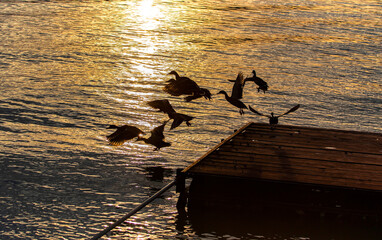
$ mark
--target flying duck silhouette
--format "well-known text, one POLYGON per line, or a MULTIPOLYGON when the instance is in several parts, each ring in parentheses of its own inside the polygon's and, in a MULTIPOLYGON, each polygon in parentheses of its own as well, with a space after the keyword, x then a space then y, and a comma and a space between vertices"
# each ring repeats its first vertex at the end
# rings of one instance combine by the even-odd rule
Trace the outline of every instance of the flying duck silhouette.
POLYGON ((176 112, 170 103, 167 99, 163 99, 165 100, 156 100, 146 103, 150 106, 159 110, 159 112, 163 112, 167 114, 170 119, 174 119, 170 129, 171 130, 177 127, 184 121, 185 121, 187 126, 191 126, 191 123, 188 121, 191 121, 194 117, 179 113, 176 112))
POLYGON ((171 71, 169 74, 175 75, 175 79, 171 79, 167 81, 168 83, 164 86, 163 90, 173 96, 187 95, 191 95, 190 96, 184 98, 188 102, 201 97, 205 97, 205 99, 211 99, 211 94, 209 90, 205 88, 200 88, 198 84, 194 81, 187 77, 182 77, 175 71, 171 71))
POLYGON ((140 136, 138 137, 137 141, 143 141, 148 144, 155 146, 154 151, 157 151, 161 149, 159 148, 171 146, 171 143, 167 142, 164 141, 165 138, 163 133, 164 131, 165 125, 167 124, 168 120, 167 120, 161 125, 157 127, 156 127, 152 130, 151 131, 151 135, 149 138, 145 138, 140 136))
POLYGON ((262 79, 256 76, 256 71, 254 70, 252 71, 253 75, 254 76, 247 78, 245 78, 245 82, 249 81, 253 81, 254 83, 258 85, 258 93, 261 89, 264 93, 266 93, 264 92, 268 90, 268 84, 262 79))
POLYGON ((226 100, 233 105, 239 108, 240 109, 239 111, 240 115, 243 115, 244 113, 243 108, 247 109, 246 105, 241 101, 238 99, 241 99, 243 95, 243 88, 244 84, 243 75, 240 71, 235 81, 235 83, 232 89, 232 91, 231 96, 227 96, 229 95, 223 90, 217 93, 220 94, 224 94, 226 100))
POLYGON ((115 132, 108 136, 107 137, 108 142, 109 140, 110 145, 116 146, 120 146, 121 145, 127 141, 139 136, 144 133, 138 128, 134 126, 127 125, 119 126, 114 125, 110 125, 107 129, 117 129, 115 132))
POLYGON ((285 115, 295 111, 300 107, 300 104, 298 104, 286 112, 280 115, 276 116, 275 117, 273 112, 272 111, 271 115, 265 115, 257 111, 250 106, 249 107, 250 110, 256 114, 261 115, 259 116, 264 116, 269 118, 269 123, 272 125, 278 124, 278 118, 285 115))

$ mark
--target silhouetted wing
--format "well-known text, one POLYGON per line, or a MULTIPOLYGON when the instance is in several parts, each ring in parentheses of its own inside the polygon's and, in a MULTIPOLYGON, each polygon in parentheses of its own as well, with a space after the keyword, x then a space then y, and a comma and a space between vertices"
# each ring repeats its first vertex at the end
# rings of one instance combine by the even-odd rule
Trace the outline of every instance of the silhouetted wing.
POLYGON ((173 96, 179 96, 183 94, 181 90, 177 88, 176 80, 175 79, 171 79, 166 82, 168 82, 163 88, 164 91, 169 94, 173 96))
POLYGON ((125 142, 136 137, 138 137, 139 134, 143 133, 139 128, 132 126, 131 126, 126 125, 118 129, 113 133, 111 135, 107 136, 108 141, 109 139, 110 145, 118 146, 121 145, 125 142))
POLYGON ((200 88, 196 82, 190 79, 186 80, 184 80, 177 82, 182 85, 183 88, 188 89, 191 91, 199 91, 200 89, 200 88))
POLYGON ((184 92, 183 92, 179 89, 177 89, 171 86, 166 85, 163 89, 163 91, 164 91, 169 94, 173 96, 179 96, 184 94, 184 92))
POLYGON ((257 111, 250 106, 249 107, 250 111, 252 111, 252 112, 261 116, 263 116, 270 117, 268 116, 263 114, 257 111))
POLYGON ((188 78, 181 78, 178 80, 174 81, 170 80, 169 83, 164 86, 163 90, 168 93, 174 96, 187 95, 191 95, 200 91, 200 87, 197 84, 197 83, 192 80, 188 78))
POLYGON ((243 95, 244 79, 243 74, 242 72, 239 72, 235 81, 234 85, 232 89, 231 97, 236 99, 240 99, 244 96, 243 95))
POLYGON ((174 118, 173 122, 171 126, 170 130, 175 128, 179 126, 184 120, 183 118, 174 118))
POLYGON ((159 126, 154 128, 151 132, 152 137, 154 138, 163 139, 165 138, 163 133, 164 131, 165 125, 167 124, 168 120, 163 123, 163 124, 159 126))
POLYGON ((289 113, 296 111, 300 106, 300 104, 299 104, 295 106, 286 112, 278 116, 279 117, 280 117, 289 113))
POLYGON ((120 134, 124 131, 123 130, 117 129, 115 132, 108 136, 107 137, 108 142, 109 140, 110 145, 117 146, 119 146, 123 144, 123 143, 128 140, 124 137, 123 138, 123 134, 120 134))
POLYGON ((159 111, 169 114, 170 113, 175 112, 175 111, 167 99, 163 99, 165 100, 157 100, 151 101, 147 103, 148 105, 154 108, 159 109, 159 111))

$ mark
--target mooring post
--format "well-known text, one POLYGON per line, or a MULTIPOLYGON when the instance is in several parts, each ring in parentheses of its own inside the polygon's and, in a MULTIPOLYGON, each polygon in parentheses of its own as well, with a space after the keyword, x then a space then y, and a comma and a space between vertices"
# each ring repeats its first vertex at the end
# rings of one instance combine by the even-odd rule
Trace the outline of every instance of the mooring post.
POLYGON ((176 206, 178 211, 178 213, 183 214, 181 213, 186 213, 185 209, 187 202, 187 193, 185 185, 186 173, 182 171, 184 169, 177 169, 176 178, 176 192, 180 193, 176 206))
POLYGON ((186 173, 182 172, 183 169, 177 169, 176 172, 176 192, 181 192, 185 190, 185 185, 186 173))

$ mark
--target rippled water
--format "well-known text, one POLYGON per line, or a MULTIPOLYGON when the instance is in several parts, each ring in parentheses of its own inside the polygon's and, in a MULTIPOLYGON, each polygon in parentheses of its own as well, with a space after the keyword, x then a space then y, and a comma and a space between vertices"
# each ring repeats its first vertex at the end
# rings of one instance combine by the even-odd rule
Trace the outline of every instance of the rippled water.
MULTIPOLYGON (((252 83, 246 84, 244 102, 264 113, 282 113, 299 102, 302 108, 280 120, 285 124, 377 132, 381 132, 382 89, 381 85, 382 5, 380 1, 335 0, 263 1, 238 0, 232 1, 202 0, 62 1, 35 1, 7 0, 0 2, 0 124, 0 201, 0 239, 83 239, 93 235, 146 199, 175 177, 175 169, 185 167, 237 128, 250 121, 267 122, 247 111, 243 117, 219 95, 214 95, 212 102, 201 99, 186 104, 180 97, 171 97, 161 90, 171 69, 190 77, 215 94, 220 90, 230 91, 232 84, 227 79, 234 79, 240 70, 249 76, 253 69, 268 82, 270 89, 266 94, 258 93, 252 83), (153 153, 153 147, 137 142, 130 142, 120 147, 109 146, 104 137, 112 132, 105 128, 111 124, 132 124, 146 131, 160 124, 167 117, 146 106, 146 101, 168 98, 177 111, 194 116, 191 127, 184 126, 165 132, 167 141, 172 142, 172 146, 153 153)), ((237 235, 213 232, 197 233, 187 223, 181 231, 177 226, 176 193, 172 190, 130 219, 127 224, 113 231, 112 239, 159 239, 216 238, 283 239, 291 236, 259 236, 255 233, 241 233, 237 235)), ((308 238, 312 236, 294 236, 293 239, 308 238)))

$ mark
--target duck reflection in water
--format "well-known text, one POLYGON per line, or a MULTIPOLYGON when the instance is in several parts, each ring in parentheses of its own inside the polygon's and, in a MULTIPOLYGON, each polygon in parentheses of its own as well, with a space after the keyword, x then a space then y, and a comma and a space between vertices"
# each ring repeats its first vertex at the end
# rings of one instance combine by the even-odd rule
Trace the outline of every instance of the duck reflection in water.
POLYGON ((203 97, 206 99, 210 100, 212 99, 212 95, 210 91, 208 89, 199 87, 199 85, 194 81, 187 77, 181 76, 175 71, 172 71, 168 74, 175 75, 175 79, 171 79, 167 81, 168 83, 164 86, 163 90, 167 93, 173 96, 187 95, 191 95, 184 98, 188 102, 203 97))
POLYGON ((286 112, 280 115, 276 116, 275 116, 273 112, 271 112, 271 115, 266 115, 259 112, 254 109, 250 106, 249 107, 250 110, 254 113, 258 115, 268 117, 269 119, 269 123, 272 125, 278 124, 278 118, 288 114, 297 110, 300 106, 300 104, 298 104, 286 112))
POLYGON ((107 129, 117 129, 115 132, 108 136, 107 137, 108 142, 109 140, 110 145, 116 146, 120 146, 121 145, 127 141, 140 136, 145 133, 138 128, 134 126, 127 125, 119 126, 114 125, 110 125, 107 129))
POLYGON ((149 138, 145 138, 140 136, 138 137, 137 141, 143 141, 148 144, 155 146, 154 151, 156 151, 160 150, 160 148, 171 146, 171 143, 167 142, 164 141, 165 138, 163 133, 164 131, 165 125, 167 124, 168 120, 163 123, 163 124, 159 126, 154 128, 151 132, 151 136, 149 138))
POLYGON ((181 123, 186 122, 187 127, 188 126, 192 126, 190 122, 194 117, 179 113, 176 112, 170 103, 167 99, 163 99, 165 100, 156 100, 148 102, 147 104, 153 108, 155 108, 159 110, 159 112, 163 112, 167 114, 170 119, 174 119, 170 129, 171 130, 179 126, 181 123))
POLYGON ((240 72, 237 76, 234 86, 233 85, 231 96, 227 96, 229 95, 223 90, 217 93, 220 94, 224 94, 225 98, 228 102, 234 106, 238 107, 240 109, 239 111, 240 115, 243 115, 244 113, 244 108, 247 109, 247 106, 240 100, 243 96, 244 80, 243 74, 240 72))
POLYGON ((163 181, 165 177, 169 177, 172 175, 172 171, 171 169, 167 169, 161 166, 150 166, 144 168, 146 177, 151 181, 163 182, 161 181, 163 181))

